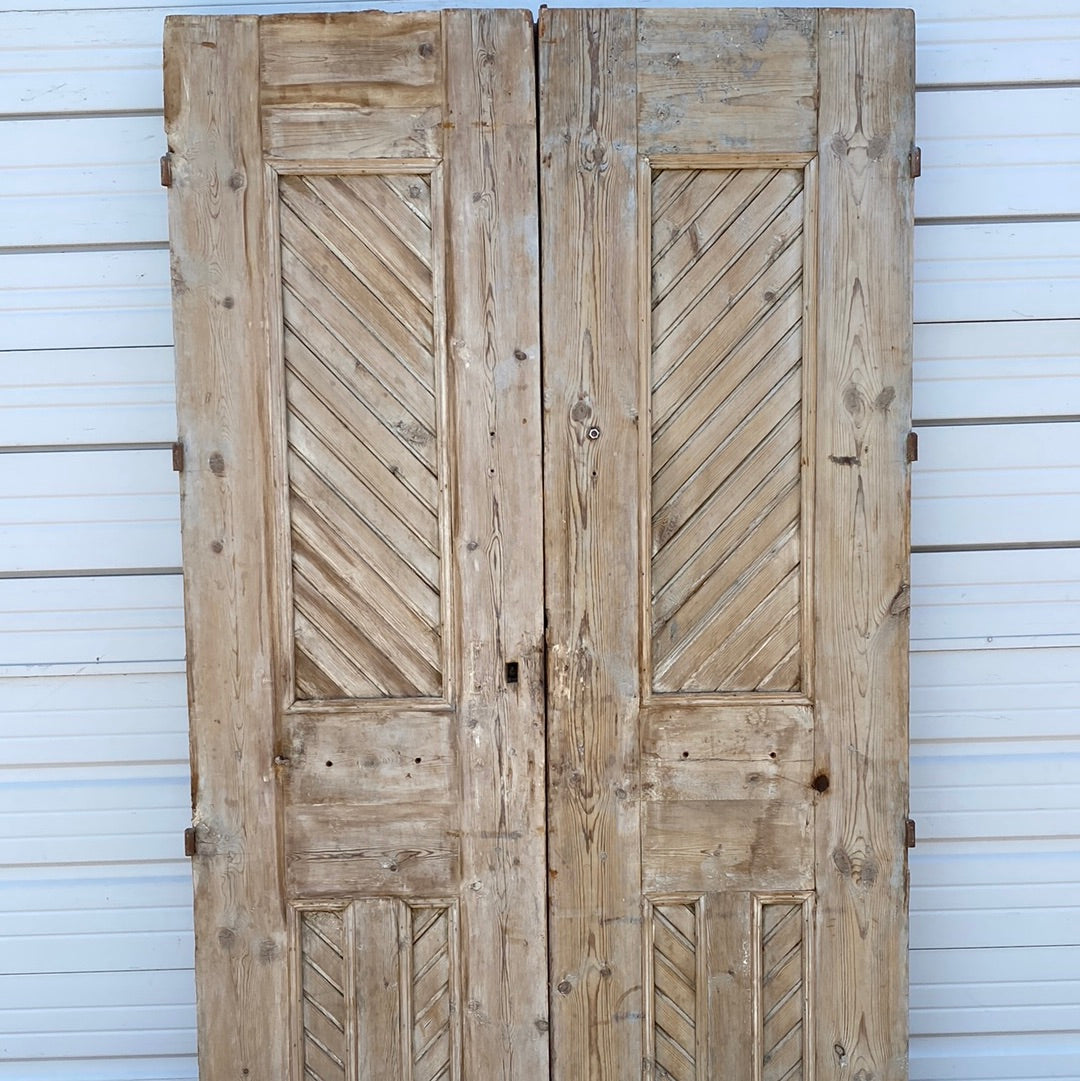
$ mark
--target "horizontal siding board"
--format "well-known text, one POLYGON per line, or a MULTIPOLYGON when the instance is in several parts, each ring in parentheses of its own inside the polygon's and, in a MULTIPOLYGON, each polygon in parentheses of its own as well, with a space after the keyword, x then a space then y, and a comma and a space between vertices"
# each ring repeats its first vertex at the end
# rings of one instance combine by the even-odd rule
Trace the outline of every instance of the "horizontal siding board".
POLYGON ((1080 422, 1063 423, 947 426, 923 428, 919 433, 919 458, 912 475, 912 544, 927 546, 1080 541, 1080 431, 1080 422))
POLYGON ((965 744, 989 741, 1009 747, 1029 741, 1033 745, 1080 735, 1077 712, 1080 701, 1080 647, 995 651, 988 650, 917 652, 911 656, 911 736, 915 750, 922 744, 965 744))
POLYGON ((0 677, 0 758, 9 766, 67 765, 87 762, 106 763, 172 761, 186 761, 188 753, 186 682, 181 672, 141 672, 122 675, 89 675, 0 677))
POLYGON ((1040 639, 1046 645, 1080 645, 1080 549, 1052 549, 1032 551, 917 553, 911 558, 912 582, 911 644, 914 651, 1023 648, 1040 639))
MULTIPOLYGON (((1032 1081, 1043 1078, 1076 1080, 1080 1051, 1080 1032, 1008 1033, 951 1034, 943 1036, 913 1036, 910 1054, 910 1081, 1032 1081)), ((1011 958, 1001 957, 999 961, 1007 963, 1011 958)))
POLYGON ((169 347, 43 350, 0 353, 0 447, 56 446, 170 442, 175 439, 176 427, 173 350, 169 347))
POLYGON ((915 186, 916 218, 943 218, 1059 215, 1080 214, 1080 90, 1055 87, 971 91, 963 93, 948 91, 921 92, 917 97, 917 141, 922 150, 922 175, 915 186))
POLYGON ((0 677, 8 667, 71 665, 86 673, 103 664, 119 666, 183 660, 182 580, 180 574, 103 577, 0 580, 0 677))
POLYGON ((168 251, 158 250, 87 251, 54 253, 0 253, 0 324, 4 327, 0 350, 25 350, 172 345, 168 251))
POLYGON ((922 225, 915 228, 915 278, 914 301, 916 322, 1009 321, 1028 319, 1075 319, 1080 309, 1080 221, 989 224, 922 225))
POLYGON ((0 162, 0 247, 140 244, 167 240, 166 197, 160 185, 159 158, 167 149, 160 116, 123 116, 23 121, 4 125, 4 154, 0 162))
POLYGON ((179 527, 179 492, 169 450, 141 450, 8 453, 0 456, 0 565, 9 571, 28 573, 88 569, 94 570, 135 569, 178 566, 181 561, 179 527))
MULTIPOLYGON (((63 1054, 63 1047, 54 1044, 54 1054, 63 1058, 63 1081, 195 1081, 198 1077, 197 1063, 194 1056, 174 1056, 152 1057, 147 1054, 118 1058, 110 1054, 88 1058, 63 1054)), ((56 1060, 19 1060, 6 1063, 0 1060, 0 1081, 57 1081, 56 1060)))
POLYGON ((1080 416, 1080 318, 1072 320, 921 324, 914 328, 914 389, 913 414, 917 421, 991 417, 1031 417, 1080 416))

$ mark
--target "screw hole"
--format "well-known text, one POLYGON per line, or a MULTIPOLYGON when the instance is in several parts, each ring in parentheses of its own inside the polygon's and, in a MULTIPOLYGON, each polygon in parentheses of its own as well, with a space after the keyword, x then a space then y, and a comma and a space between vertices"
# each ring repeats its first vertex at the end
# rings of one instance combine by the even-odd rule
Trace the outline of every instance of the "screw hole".
POLYGON ((328 768, 333 766, 333 761, 331 760, 327 760, 325 764, 328 768))
POLYGON ((777 754, 775 751, 771 751, 769 755, 770 759, 775 759, 777 758, 777 754))
POLYGON ((689 752, 684 750, 682 753, 682 758, 684 759, 688 759, 690 755, 689 756, 689 752))
POLYGON ((422 758, 417 756, 414 760, 415 765, 416 764, 421 764, 422 760, 422 758))

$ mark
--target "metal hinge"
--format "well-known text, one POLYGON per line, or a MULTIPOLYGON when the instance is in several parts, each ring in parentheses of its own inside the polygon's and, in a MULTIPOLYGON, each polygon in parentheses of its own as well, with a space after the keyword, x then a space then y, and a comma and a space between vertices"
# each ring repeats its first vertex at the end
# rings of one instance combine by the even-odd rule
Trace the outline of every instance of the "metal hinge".
POLYGON ((191 858, 196 855, 197 847, 197 835, 194 827, 189 827, 184 830, 184 852, 186 857, 191 858))
POLYGON ((905 846, 909 849, 916 847, 916 821, 908 817, 905 822, 905 846))
POLYGON ((916 146, 912 146, 909 156, 909 169, 911 178, 914 179, 921 176, 922 168, 922 152, 920 147, 916 146))
POLYGON ((171 188, 173 180, 171 161, 171 153, 166 153, 160 157, 160 185, 166 188, 171 188))
POLYGON ((918 435, 916 431, 911 431, 907 434, 905 447, 906 455, 906 460, 908 464, 918 461, 918 435))
POLYGON ((182 472, 184 468, 184 447, 182 442, 173 442, 171 449, 172 455, 172 469, 176 472, 182 472))

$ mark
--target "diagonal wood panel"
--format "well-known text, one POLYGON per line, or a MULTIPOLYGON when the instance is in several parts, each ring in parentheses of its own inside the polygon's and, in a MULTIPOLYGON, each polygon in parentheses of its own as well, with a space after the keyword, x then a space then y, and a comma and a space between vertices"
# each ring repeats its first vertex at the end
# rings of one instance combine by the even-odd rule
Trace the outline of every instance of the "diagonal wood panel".
POLYGON ((411 931, 412 965, 411 990, 412 1020, 412 1078, 416 1081, 450 1081, 455 1072, 455 1010, 453 959, 451 949, 451 910, 446 907, 415 908, 411 909, 412 927, 411 931))
POLYGON ((659 1081, 694 1081, 698 1076, 697 1057, 698 965, 698 925, 696 904, 661 903, 650 906, 652 925, 653 1077, 659 1081))
POLYGON ((294 614, 294 666, 297 698, 325 699, 436 696, 442 689, 437 393, 430 184, 427 176, 285 176, 280 177, 279 197, 294 614))
POLYGON ((761 1081, 802 1081, 804 1074, 804 907, 802 903, 766 904, 761 908, 760 977, 759 993, 761 1033, 761 1081))
POLYGON ((653 687, 656 692, 791 691, 800 688, 801 531, 800 526, 804 191, 800 169, 747 168, 728 170, 663 170, 654 175, 652 198, 652 353, 651 358, 652 482, 651 590, 653 687))
POLYGON ((348 1050, 346 988, 348 977, 345 944, 345 923, 342 911, 308 911, 300 914, 300 972, 302 1028, 302 1058, 305 1076, 313 1081, 346 1081, 348 1050))

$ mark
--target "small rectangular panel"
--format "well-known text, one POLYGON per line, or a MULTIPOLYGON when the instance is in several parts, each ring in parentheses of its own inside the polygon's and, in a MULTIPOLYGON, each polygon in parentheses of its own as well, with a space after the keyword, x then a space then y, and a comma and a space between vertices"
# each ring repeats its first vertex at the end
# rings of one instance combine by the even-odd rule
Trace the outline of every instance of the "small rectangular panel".
POLYGON ((808 1020, 810 936, 808 896, 760 896, 755 899, 754 944, 756 966, 754 984, 756 1029, 755 1081, 802 1081, 807 1076, 810 1061, 808 1020))
POLYGON ((699 1019, 706 990, 704 986, 702 916, 703 898, 646 901, 646 961, 649 973, 647 986, 649 1021, 647 1058, 652 1062, 652 1077, 658 1081, 693 1081, 706 1075, 699 1071, 700 1061, 699 1045, 702 1035, 699 1019))
POLYGON ((813 813, 808 801, 782 803, 764 800, 681 800, 643 802, 643 886, 655 892, 807 888, 813 880, 812 850, 808 839, 813 813))
POLYGON ((374 108, 442 105, 440 15, 435 12, 392 14, 365 12, 328 15, 287 15, 260 19, 260 52, 261 98, 263 105, 355 105, 374 108))
POLYGON ((442 692, 440 524, 441 500, 437 415, 440 390, 435 336, 431 180, 427 175, 286 175, 278 183, 292 569, 295 697, 318 700, 432 697, 442 692))
POLYGON ((458 1000, 458 966, 457 913, 454 907, 447 905, 417 905, 409 905, 410 979, 410 1024, 412 1065, 410 1081, 456 1081, 460 1076, 460 1008, 458 1000))
POLYGON ((297 1077, 321 1081, 454 1081, 460 1077, 459 943, 456 907, 445 902, 422 901, 411 904, 395 898, 373 896, 342 905, 294 908, 291 914, 293 941, 297 1077))
POLYGON ((651 418, 651 616, 652 686, 657 693, 792 692, 802 688, 802 518, 804 249, 805 192, 802 168, 672 169, 652 173, 651 356, 649 383, 651 418))
POLYGON ((784 798, 802 801, 813 776, 813 718, 811 706, 771 706, 681 707, 649 709, 643 722, 641 742, 643 798, 651 800, 752 800, 784 798))
POLYGON ((817 126, 817 15, 814 11, 644 10, 638 14, 638 144, 642 154, 781 151, 788 153, 815 149, 817 126))
POLYGON ((271 161, 320 163, 332 157, 336 162, 385 158, 411 159, 436 157, 439 152, 442 111, 437 108, 390 108, 374 109, 358 106, 343 106, 299 109, 272 106, 264 108, 262 116, 262 134, 265 153, 271 161))
POLYGON ((296 915, 299 967, 298 978, 300 998, 299 1006, 301 1075, 323 1081, 349 1081, 348 1063, 353 1044, 353 1028, 350 1015, 353 1009, 352 990, 351 951, 349 947, 351 914, 342 909, 300 911, 296 915))

